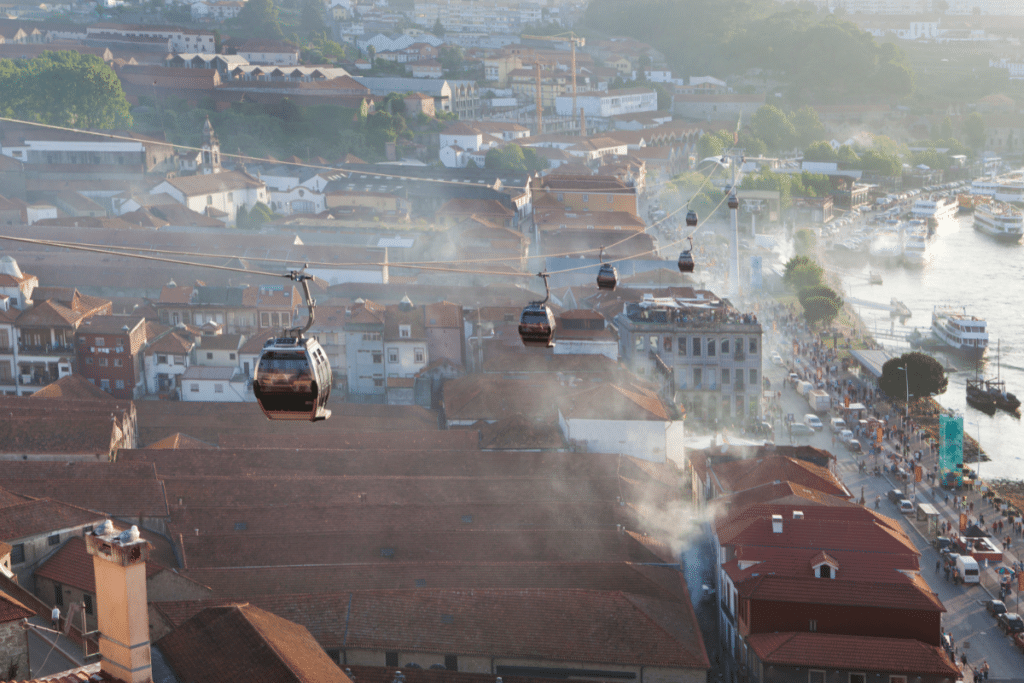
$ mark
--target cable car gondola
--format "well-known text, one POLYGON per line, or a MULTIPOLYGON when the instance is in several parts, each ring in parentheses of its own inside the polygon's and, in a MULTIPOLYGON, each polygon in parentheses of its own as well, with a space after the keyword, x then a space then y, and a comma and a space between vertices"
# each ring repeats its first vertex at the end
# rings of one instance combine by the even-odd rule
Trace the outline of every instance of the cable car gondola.
POLYGON ((680 272, 687 273, 692 273, 695 268, 695 262, 692 256, 692 237, 688 237, 690 244, 690 248, 682 252, 679 257, 678 266, 680 272))
POLYGON ((697 227, 698 223, 698 218, 697 214, 694 210, 690 209, 686 215, 686 225, 691 228, 697 227))
POLYGON ((332 413, 326 406, 333 380, 329 362, 319 342, 314 338, 304 336, 313 324, 315 302, 311 297, 307 281, 313 277, 293 270, 290 279, 301 282, 309 311, 309 317, 305 327, 286 330, 284 336, 268 340, 264 346, 256 368, 253 383, 254 395, 267 418, 275 420, 306 420, 313 421, 326 420, 332 413))
POLYGON ((739 204, 737 196, 735 192, 730 192, 727 205, 730 210, 738 209, 739 204))
POLYGON ((600 254, 601 265, 597 277, 597 285, 600 290, 615 290, 617 283, 617 269, 611 264, 603 262, 603 246, 600 254))
POLYGON ((532 302, 523 309, 518 329, 522 343, 528 347, 554 347, 553 337, 556 324, 555 317, 551 310, 546 304, 550 296, 547 275, 541 272, 540 276, 544 278, 546 293, 545 300, 532 302))

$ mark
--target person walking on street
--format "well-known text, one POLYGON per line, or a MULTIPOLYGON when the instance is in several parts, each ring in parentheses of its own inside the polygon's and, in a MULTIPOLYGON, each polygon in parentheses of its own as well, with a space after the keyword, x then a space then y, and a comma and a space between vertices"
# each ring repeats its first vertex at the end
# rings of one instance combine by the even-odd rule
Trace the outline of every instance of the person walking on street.
POLYGON ((52 611, 51 616, 52 625, 54 630, 59 630, 60 615, 61 616, 60 610, 58 606, 54 606, 52 611))
POLYGON ((989 676, 989 666, 986 659, 981 666, 981 670, 983 678, 987 680, 989 676))

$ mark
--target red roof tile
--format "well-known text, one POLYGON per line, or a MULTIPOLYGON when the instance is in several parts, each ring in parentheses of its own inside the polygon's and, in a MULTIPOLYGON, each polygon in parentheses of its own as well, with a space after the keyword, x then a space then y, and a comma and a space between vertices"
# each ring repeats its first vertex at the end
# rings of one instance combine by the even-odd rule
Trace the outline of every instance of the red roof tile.
POLYGON ((65 529, 91 524, 99 524, 105 519, 103 515, 70 505, 49 500, 33 500, 0 508, 0 539, 10 541, 39 535, 52 533, 65 529))
POLYGON ((784 632, 778 633, 750 635, 747 640, 759 659, 767 664, 846 670, 925 675, 959 681, 961 673, 940 648, 913 639, 879 638, 833 634, 784 632))
MULTIPOLYGON (((72 536, 60 548, 43 562, 34 572, 35 576, 45 578, 57 583, 95 594, 96 590, 94 567, 92 556, 88 553, 84 538, 77 536, 72 536)), ((147 561, 146 566, 146 575, 148 579, 163 570, 161 566, 155 563, 147 561)))
POLYGON ((251 605, 245 604, 204 609, 155 644, 180 679, 196 683, 220 683, 226 681, 258 681, 262 683, 352 683, 345 674, 320 646, 305 627, 251 605))
POLYGON ((32 617, 35 616, 35 612, 13 597, 0 590, 0 623, 6 623, 32 617))
POLYGON ((86 400, 115 401, 114 397, 110 394, 97 387, 80 375, 72 374, 61 378, 32 394, 32 398, 44 398, 74 400, 86 400))
MULTIPOLYGON (((332 595, 298 596, 270 596, 252 602, 280 616, 306 626, 324 649, 397 650, 406 653, 451 653, 454 644, 460 655, 603 664, 640 665, 673 668, 709 669, 701 635, 688 602, 668 602, 632 594, 609 591, 524 589, 520 590, 481 590, 362 591, 332 595), (332 619, 316 618, 325 610, 339 616, 332 619)), ((210 602, 154 603, 154 607, 174 624, 210 602)))

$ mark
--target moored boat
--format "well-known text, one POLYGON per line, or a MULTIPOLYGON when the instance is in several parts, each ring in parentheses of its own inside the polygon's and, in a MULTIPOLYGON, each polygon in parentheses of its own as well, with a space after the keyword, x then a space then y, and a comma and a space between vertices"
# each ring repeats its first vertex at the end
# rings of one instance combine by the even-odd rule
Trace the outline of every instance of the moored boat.
POLYGON ((976 229, 1000 241, 1013 242, 1019 242, 1024 234, 1024 212, 1004 202, 993 201, 979 204, 975 209, 973 221, 976 229))
POLYGON ((932 333, 953 352, 964 357, 977 359, 984 355, 988 346, 988 334, 986 321, 966 313, 966 308, 955 306, 935 306, 932 317, 932 333))

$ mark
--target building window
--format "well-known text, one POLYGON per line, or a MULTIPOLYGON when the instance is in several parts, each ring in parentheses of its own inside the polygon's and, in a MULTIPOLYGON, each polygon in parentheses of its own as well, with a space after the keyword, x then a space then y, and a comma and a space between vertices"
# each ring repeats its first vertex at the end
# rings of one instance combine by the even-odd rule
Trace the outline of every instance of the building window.
POLYGON ((671 337, 666 335, 662 340, 663 344, 663 350, 667 352, 672 352, 673 346, 673 342, 671 337))
POLYGON ((217 383, 219 384, 215 384, 214 389, 215 393, 223 393, 224 391, 223 384, 217 383))
POLYGON ((415 363, 421 363, 425 362, 425 353, 424 349, 420 348, 415 348, 414 353, 415 363))
POLYGON ((271 323, 270 322, 270 314, 267 312, 260 313, 261 327, 269 327, 271 323))
POLYGON ((114 367, 122 367, 123 365, 123 360, 120 358, 115 358, 114 361, 114 367))
POLYGON ((23 543, 15 544, 11 549, 11 561, 12 565, 17 565, 25 562, 25 548, 23 543))
POLYGON ((395 364, 398 363, 399 356, 397 348, 389 348, 388 353, 389 363, 395 364))
POLYGON ((411 325, 400 325, 399 327, 400 337, 407 338, 411 337, 411 325))
POLYGON ((100 367, 107 367, 108 365, 108 359, 105 357, 100 357, 99 359, 99 363, 98 363, 100 367))
POLYGON ((236 360, 236 353, 229 353, 229 359, 232 360, 236 360))
POLYGON ((588 202, 589 200, 589 195, 587 194, 583 194, 582 197, 583 202, 588 202))
POLYGON ((115 381, 115 388, 118 389, 125 389, 124 380, 118 379, 116 380, 115 381))
POLYGON ((458 671, 458 659, 457 655, 445 655, 445 660, 444 665, 446 670, 453 671, 458 671))
POLYGON ((752 386, 756 385, 758 372, 756 369, 749 369, 749 384, 752 386))
POLYGON ((373 382, 375 387, 383 387, 384 385, 384 379, 382 378, 374 378, 373 382))
POLYGON ((701 339, 698 337, 694 337, 692 340, 692 356, 697 357, 701 356, 701 339))
POLYGON ((207 205, 212 205, 213 203, 213 199, 212 195, 208 195, 207 198, 207 205))
POLYGON ((383 354, 378 352, 372 352, 372 361, 374 364, 378 364, 382 363, 382 358, 383 354))
POLYGON ((730 382, 730 368, 721 368, 721 383, 724 385, 728 385, 730 382))
POLYGON ((212 360, 214 356, 213 357, 213 352, 208 352, 206 353, 206 357, 208 360, 212 360))
POLYGON ((190 386, 190 391, 194 393, 198 393, 199 391, 199 384, 197 383, 191 383, 190 386))
POLYGON ((729 339, 722 339, 720 345, 722 354, 729 354, 729 339))
POLYGON ((177 365, 184 365, 184 356, 179 355, 175 355, 174 358, 174 364, 177 365))
POLYGON ((83 597, 84 608, 86 614, 90 615, 94 614, 93 599, 92 595, 84 594, 83 597))
POLYGON ((91 357, 87 357, 85 360, 86 364, 89 365, 93 365, 94 363, 94 359, 91 357))
POLYGON ((749 341, 749 353, 753 354, 757 352, 757 337, 751 337, 749 341))
POLYGON ((832 578, 831 566, 827 564, 822 564, 819 568, 819 578, 832 578))
POLYGON ((890 683, 907 683, 907 677, 904 675, 890 675, 890 683))
POLYGON ((849 673, 849 683, 866 683, 866 674, 862 673, 849 673))
POLYGON ((385 652, 385 666, 390 667, 395 667, 399 666, 398 661, 398 652, 391 651, 393 652, 385 652))
POLYGON ((707 357, 714 357, 716 354, 716 344, 714 339, 709 339, 707 343, 707 357))
POLYGON ((562 202, 564 200, 564 196, 563 193, 557 193, 556 197, 558 202, 562 202))
POLYGON ((702 380, 702 368, 693 368, 693 384, 694 388, 701 388, 702 380))
POLYGON ((63 587, 60 583, 54 585, 54 604, 57 606, 63 606, 64 604, 63 587))
POLYGON ((48 546, 56 546, 60 544, 60 534, 53 534, 47 538, 48 546))
POLYGON ((95 340, 95 345, 99 347, 105 346, 105 338, 103 337, 96 337, 95 340))

